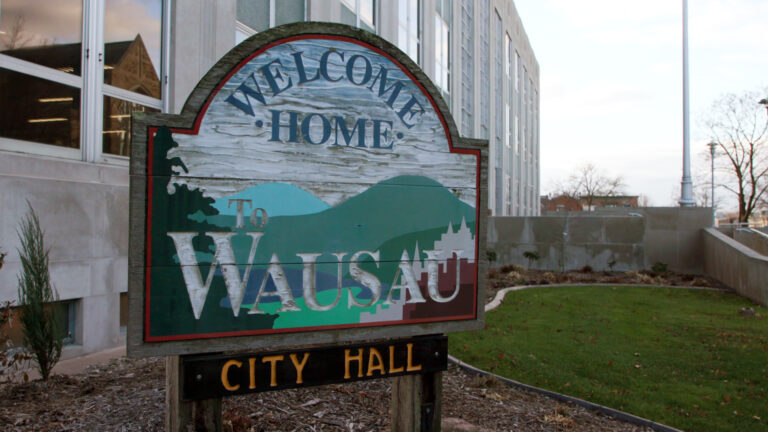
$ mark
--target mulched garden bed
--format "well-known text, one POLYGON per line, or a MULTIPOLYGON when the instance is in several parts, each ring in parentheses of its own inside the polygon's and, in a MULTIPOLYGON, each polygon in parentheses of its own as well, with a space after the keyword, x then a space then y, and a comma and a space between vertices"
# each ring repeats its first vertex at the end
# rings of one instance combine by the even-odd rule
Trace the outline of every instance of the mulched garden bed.
MULTIPOLYGON (((122 358, 105 365, 91 367, 81 374, 70 376, 56 375, 47 382, 37 381, 21 384, 0 385, 0 431, 163 431, 164 413, 164 363, 159 359, 132 359, 122 358)), ((296 390, 289 390, 228 398, 224 400, 224 422, 226 431, 386 431, 389 427, 390 380, 385 379, 296 390)), ((620 422, 575 405, 561 403, 541 395, 511 388, 494 379, 477 377, 452 366, 443 376, 443 431, 611 431, 626 432, 651 430, 632 424, 620 422)))
MULTIPOLYGON (((0 431, 159 431, 164 429, 165 397, 165 368, 162 359, 135 359, 121 358, 104 365, 92 366, 80 374, 69 376, 55 375, 48 382, 38 381, 0 384, 0 431)), ((390 380, 385 379, 227 398, 223 401, 225 431, 383 431, 389 429, 390 380)), ((477 377, 452 365, 443 377, 443 431, 585 431, 611 431, 624 432, 651 431, 647 428, 615 420, 577 405, 563 403, 539 394, 511 388, 494 379, 477 377)), ((595 272, 588 268, 562 273, 524 269, 515 265, 490 270, 486 298, 489 302, 499 289, 518 285, 541 285, 561 283, 602 283, 667 285, 724 288, 719 282, 705 277, 668 272, 595 272)))

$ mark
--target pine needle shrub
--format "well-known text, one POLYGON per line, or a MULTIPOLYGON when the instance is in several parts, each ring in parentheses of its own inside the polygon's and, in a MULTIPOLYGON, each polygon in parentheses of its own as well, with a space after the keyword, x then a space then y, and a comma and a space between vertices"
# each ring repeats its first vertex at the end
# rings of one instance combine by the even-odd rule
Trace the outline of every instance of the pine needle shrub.
POLYGON ((31 352, 43 380, 47 380, 53 367, 60 359, 64 336, 59 308, 50 303, 58 300, 58 296, 50 281, 49 264, 49 250, 44 247, 43 232, 40 227, 39 221, 32 207, 28 203, 28 210, 17 231, 20 241, 19 252, 22 270, 18 278, 18 290, 20 313, 20 321, 23 326, 24 343, 31 352))

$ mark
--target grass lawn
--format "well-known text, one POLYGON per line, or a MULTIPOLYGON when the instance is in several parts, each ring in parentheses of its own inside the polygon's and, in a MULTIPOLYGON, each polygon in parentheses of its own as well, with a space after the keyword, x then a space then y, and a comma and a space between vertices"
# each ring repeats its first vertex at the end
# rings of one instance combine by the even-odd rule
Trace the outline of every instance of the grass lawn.
POLYGON ((450 354, 478 367, 521 382, 581 398, 618 409, 688 431, 768 431, 768 310, 736 295, 719 292, 647 287, 543 287, 508 293, 499 308, 486 314, 486 329, 450 335, 450 354), (741 307, 753 307, 762 317, 744 317, 739 314, 741 307))

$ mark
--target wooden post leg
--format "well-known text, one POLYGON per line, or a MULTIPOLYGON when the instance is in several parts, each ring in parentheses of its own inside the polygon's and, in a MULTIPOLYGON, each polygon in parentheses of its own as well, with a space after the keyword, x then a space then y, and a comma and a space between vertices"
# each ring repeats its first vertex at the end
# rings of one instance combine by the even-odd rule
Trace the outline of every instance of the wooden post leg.
POLYGON ((189 431, 212 432, 222 432, 222 398, 193 401, 182 401, 183 369, 182 357, 178 356, 167 356, 166 361, 166 432, 185 432, 189 431))
POLYGON ((430 432, 440 432, 441 426, 442 372, 429 373, 403 376, 392 378, 391 407, 391 432, 409 432, 413 431, 430 432))

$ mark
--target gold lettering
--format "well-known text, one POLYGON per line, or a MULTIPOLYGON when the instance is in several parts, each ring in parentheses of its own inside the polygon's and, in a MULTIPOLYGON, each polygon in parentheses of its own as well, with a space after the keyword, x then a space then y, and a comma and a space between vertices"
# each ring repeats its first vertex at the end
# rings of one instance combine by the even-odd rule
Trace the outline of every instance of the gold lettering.
POLYGON ((357 356, 350 356, 350 350, 345 348, 345 372, 344 379, 351 379, 350 370, 350 363, 353 359, 358 362, 358 378, 363 376, 362 368, 363 354, 363 349, 359 347, 357 356))
POLYGON ((290 358, 295 368, 297 376, 296 384, 303 384, 303 369, 307 362, 310 355, 309 353, 304 353, 302 361, 298 363, 297 354, 290 354, 290 358))
POLYGON ((249 389, 256 389, 255 368, 256 358, 249 358, 249 372, 250 378, 249 389))
POLYGON ((274 387, 277 385, 276 376, 276 362, 284 360, 284 355, 275 355, 271 356, 266 356, 262 358, 262 363, 270 363, 270 387, 274 387))
POLYGON ((389 373, 396 373, 401 372, 405 369, 404 368, 403 366, 396 368, 395 369, 394 363, 395 365, 394 355, 395 347, 391 345, 390 347, 389 345, 389 373))
POLYGON ((408 342, 407 347, 407 365, 406 370, 409 372, 414 371, 418 371, 422 369, 422 365, 414 365, 412 364, 413 358, 412 354, 413 344, 408 342))
POLYGON ((229 360, 223 365, 221 372, 221 382, 224 388, 229 391, 235 391, 240 388, 240 384, 232 385, 230 383, 228 377, 229 367, 235 366, 239 368, 242 366, 242 362, 235 360, 229 360))
POLYGON ((374 370, 378 370, 382 376, 386 373, 381 355, 377 349, 372 347, 369 351, 368 364, 368 368, 366 376, 372 376, 374 370), (376 364, 374 364, 374 359, 376 359, 376 364))

